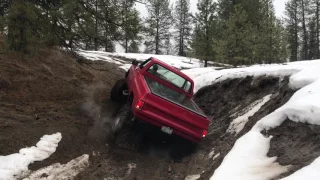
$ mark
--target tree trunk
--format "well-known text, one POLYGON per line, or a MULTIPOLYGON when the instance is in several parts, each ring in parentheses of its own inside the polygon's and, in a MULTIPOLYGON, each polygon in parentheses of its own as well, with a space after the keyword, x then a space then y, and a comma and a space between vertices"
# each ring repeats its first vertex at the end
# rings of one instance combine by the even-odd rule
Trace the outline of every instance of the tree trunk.
POLYGON ((308 44, 307 40, 308 42, 307 33, 306 25, 305 14, 305 7, 304 0, 301 0, 302 15, 302 19, 303 33, 303 42, 304 46, 303 44, 304 48, 303 46, 304 59, 307 59, 308 53, 308 44))
POLYGON ((155 48, 155 54, 160 54, 159 51, 159 23, 157 19, 156 31, 155 42, 156 47, 155 48))
POLYGON ((299 41, 298 37, 299 39, 298 35, 299 31, 298 33, 298 10, 297 1, 295 1, 295 44, 294 49, 295 47, 294 52, 294 60, 297 61, 298 61, 298 47, 299 49, 298 44, 299 46, 298 42, 299 44, 298 40, 299 41))
POLYGON ((125 18, 124 19, 125 33, 125 53, 128 53, 128 25, 127 20, 128 22, 127 17, 127 9, 128 11, 127 6, 127 1, 125 0, 124 4, 125 8, 125 13, 124 11, 125 15, 124 13, 125 18))
POLYGON ((319 25, 320 21, 319 23, 319 16, 320 10, 319 12, 320 4, 319 0, 317 0, 316 3, 316 25, 317 33, 316 31, 317 39, 317 49, 316 56, 317 54, 317 59, 320 59, 320 48, 319 50, 320 46, 320 41, 319 34, 320 36, 319 31, 320 31, 319 27, 320 29, 319 25))
POLYGON ((94 42, 94 46, 96 52, 98 49, 98 16, 97 18, 98 10, 98 0, 96 0, 95 3, 95 14, 96 12, 95 19, 95 29, 94 42))

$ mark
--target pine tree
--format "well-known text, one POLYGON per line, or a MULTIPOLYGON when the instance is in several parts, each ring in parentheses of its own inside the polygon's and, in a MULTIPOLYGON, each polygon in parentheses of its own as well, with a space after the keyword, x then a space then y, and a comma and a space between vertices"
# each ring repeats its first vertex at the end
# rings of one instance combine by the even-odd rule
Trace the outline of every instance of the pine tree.
POLYGON ((176 34, 175 39, 178 51, 178 55, 181 56, 185 56, 187 55, 188 43, 189 40, 191 35, 191 26, 190 21, 191 23, 190 5, 190 1, 188 0, 178 0, 176 3, 174 15, 175 20, 175 24, 176 34))
MULTIPOLYGON (((272 2, 271 0, 262 0, 258 1, 254 0, 248 0, 244 1, 237 1, 229 2, 233 8, 229 11, 224 10, 224 14, 219 15, 220 19, 219 23, 223 33, 219 36, 219 42, 217 45, 216 50, 220 59, 225 62, 236 65, 241 64, 268 63, 282 62, 286 60, 287 50, 286 46, 287 40, 281 23, 276 19, 272 2), (229 15, 227 20, 225 13, 229 15)), ((224 4, 227 2, 221 3, 219 4, 224 4)), ((222 10, 220 6, 220 11, 222 10)))
POLYGON ((300 19, 298 13, 298 4, 297 0, 291 0, 286 3, 286 9, 285 13, 287 17, 285 20, 287 25, 286 27, 288 34, 288 38, 289 48, 291 52, 290 59, 290 61, 298 61, 299 59, 299 49, 300 45, 299 40, 299 27, 300 19))
POLYGON ((215 51, 214 51, 215 40, 217 29, 217 15, 216 17, 217 4, 212 0, 200 0, 197 5, 197 6, 199 12, 195 15, 195 21, 196 27, 192 38, 191 47, 193 52, 193 56, 195 56, 201 59, 205 59, 205 67, 206 67, 209 60, 213 61, 215 58, 215 51))
POLYGON ((138 46, 138 42, 142 39, 141 38, 139 34, 142 28, 140 24, 141 21, 139 17, 139 13, 134 7, 134 5, 133 1, 126 0, 122 0, 121 4, 122 4, 121 14, 122 32, 122 38, 123 43, 121 44, 124 48, 126 53, 129 51, 129 45, 136 46, 138 46))
POLYGON ((231 16, 230 15, 230 20, 227 21, 226 28, 223 34, 223 38, 219 42, 218 53, 219 51, 219 56, 224 62, 235 65, 244 64, 251 64, 253 60, 253 46, 250 45, 253 44, 253 37, 255 37, 257 32, 254 29, 252 25, 248 20, 248 16, 245 10, 239 5, 235 5, 234 10, 231 16))
MULTIPOLYGON (((310 50, 308 51, 312 51, 314 55, 314 56, 311 57, 314 59, 320 59, 320 36, 319 32, 320 32, 320 9, 320 4, 319 0, 311 0, 309 10, 307 13, 307 14, 310 18, 309 24, 310 38, 309 42, 310 44, 310 50)), ((309 58, 310 60, 310 57, 309 58)))
POLYGON ((316 8, 315 7, 316 19, 316 28, 317 44, 316 42, 317 46, 316 53, 317 54, 316 58, 319 59, 320 59, 320 4, 319 0, 315 0, 316 8))
POLYGON ((8 38, 9 46, 10 50, 25 52, 27 52, 27 48, 30 41, 35 35, 36 32, 37 34, 37 25, 38 19, 36 18, 40 16, 39 10, 35 5, 27 1, 21 0, 15 0, 8 11, 8 38))
POLYGON ((162 54, 164 47, 164 43, 166 38, 169 33, 169 30, 172 24, 172 16, 171 11, 170 4, 169 0, 149 0, 147 7, 148 12, 148 16, 146 20, 146 34, 147 38, 144 44, 145 44, 146 48, 146 52, 158 54, 162 54))
POLYGON ((308 34, 306 25, 307 23, 306 11, 308 11, 307 9, 309 4, 307 3, 310 1, 303 0, 299 0, 300 11, 301 15, 300 15, 302 19, 301 18, 302 28, 302 40, 303 44, 302 49, 302 59, 308 59, 308 48, 309 50, 308 43, 308 34))
POLYGON ((9 7, 10 7, 12 2, 9 0, 3 0, 5 1, 1 1, 0 4, 0 34, 4 34, 4 30, 7 25, 7 23, 5 17, 7 15, 9 7))
POLYGON ((308 54, 308 58, 306 59, 317 59, 317 52, 319 48, 319 46, 317 46, 317 34, 316 23, 316 19, 314 18, 309 22, 308 26, 309 32, 309 39, 308 43, 309 47, 308 54))
POLYGON ((137 42, 133 40, 130 44, 128 48, 128 51, 126 52, 131 53, 140 53, 139 44, 137 42))

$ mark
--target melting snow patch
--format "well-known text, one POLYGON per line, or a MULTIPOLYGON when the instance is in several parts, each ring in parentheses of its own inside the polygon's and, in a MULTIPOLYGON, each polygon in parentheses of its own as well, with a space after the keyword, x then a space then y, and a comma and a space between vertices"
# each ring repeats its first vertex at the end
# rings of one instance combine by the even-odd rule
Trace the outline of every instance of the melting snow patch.
POLYGON ((129 176, 131 174, 132 170, 132 169, 136 168, 136 164, 132 163, 128 164, 128 169, 126 173, 126 176, 129 176))
POLYGON ((57 163, 41 169, 36 171, 31 174, 26 178, 23 180, 50 180, 54 179, 65 180, 71 180, 86 168, 89 166, 89 155, 86 155, 86 154, 72 160, 66 164, 61 165, 60 163, 57 163))
POLYGON ((249 120, 249 117, 253 116, 255 113, 259 111, 262 106, 270 100, 271 96, 271 94, 270 94, 261 99, 254 102, 245 109, 249 111, 241 116, 238 117, 231 122, 228 129, 227 128, 227 132, 231 133, 235 133, 236 136, 244 127, 245 125, 249 120))
POLYGON ((201 175, 199 174, 195 175, 189 175, 184 179, 187 180, 195 180, 199 179, 201 175))
POLYGON ((211 158, 212 158, 215 153, 214 149, 215 151, 215 148, 213 148, 209 154, 208 157, 211 158))
POLYGON ((220 155, 220 153, 216 154, 212 159, 214 162, 216 158, 217 159, 220 155))
POLYGON ((17 153, 5 156, 0 156, 0 173, 1 175, 0 180, 11 180, 19 178, 22 178, 27 172, 28 174, 28 165, 36 161, 41 161, 47 158, 53 153, 55 152, 59 142, 60 142, 62 137, 60 132, 55 134, 51 135, 44 135, 38 143, 34 146, 28 148, 24 148, 19 151, 19 153, 17 153))

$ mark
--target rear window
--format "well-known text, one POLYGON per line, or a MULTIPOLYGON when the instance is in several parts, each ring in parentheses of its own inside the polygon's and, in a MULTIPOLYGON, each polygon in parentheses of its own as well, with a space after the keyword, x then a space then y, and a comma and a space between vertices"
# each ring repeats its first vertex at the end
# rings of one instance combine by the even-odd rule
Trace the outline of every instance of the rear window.
POLYGON ((190 93, 191 89, 191 82, 182 77, 175 73, 162 66, 158 64, 153 64, 155 65, 150 66, 148 70, 146 71, 161 79, 168 82, 177 87, 188 93, 190 93))
POLYGON ((144 77, 149 88, 152 94, 156 95, 160 97, 187 109, 200 115, 205 117, 204 113, 200 110, 196 104, 190 98, 184 94, 174 90, 168 87, 163 85, 157 81, 149 77, 146 76, 144 77))
POLYGON ((140 67, 143 68, 148 65, 151 61, 151 59, 147 59, 147 60, 141 63, 140 67))

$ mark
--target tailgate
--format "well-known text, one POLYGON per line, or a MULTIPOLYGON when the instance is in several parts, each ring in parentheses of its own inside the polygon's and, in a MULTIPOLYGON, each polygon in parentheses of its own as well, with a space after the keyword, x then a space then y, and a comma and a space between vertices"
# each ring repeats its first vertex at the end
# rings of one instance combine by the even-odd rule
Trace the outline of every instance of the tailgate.
POLYGON ((209 120, 203 115, 202 115, 175 103, 166 98, 159 95, 149 93, 147 96, 143 108, 143 114, 155 120, 160 121, 164 126, 168 126, 174 129, 198 138, 202 136, 203 130, 208 128, 209 120))

